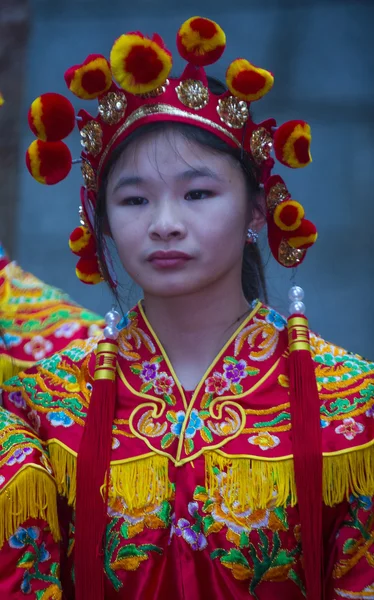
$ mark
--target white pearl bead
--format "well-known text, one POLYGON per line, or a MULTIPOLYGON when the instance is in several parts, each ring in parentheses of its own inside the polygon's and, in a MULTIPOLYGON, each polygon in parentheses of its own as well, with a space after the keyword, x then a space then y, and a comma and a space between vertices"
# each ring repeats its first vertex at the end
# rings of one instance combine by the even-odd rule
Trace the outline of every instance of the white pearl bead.
POLYGON ((104 328, 104 334, 105 338, 111 339, 115 339, 118 337, 119 331, 115 328, 111 326, 108 325, 108 326, 104 328))
POLYGON ((105 316, 105 320, 106 324, 111 326, 114 325, 118 324, 121 319, 121 317, 119 313, 115 310, 111 310, 113 311, 109 311, 105 316))
POLYGON ((304 297, 304 290, 299 286, 294 285, 289 291, 288 297, 292 302, 297 301, 302 301, 304 297))
POLYGON ((289 309, 290 314, 305 314, 305 310, 306 308, 304 303, 300 301, 295 301, 290 304, 289 309))

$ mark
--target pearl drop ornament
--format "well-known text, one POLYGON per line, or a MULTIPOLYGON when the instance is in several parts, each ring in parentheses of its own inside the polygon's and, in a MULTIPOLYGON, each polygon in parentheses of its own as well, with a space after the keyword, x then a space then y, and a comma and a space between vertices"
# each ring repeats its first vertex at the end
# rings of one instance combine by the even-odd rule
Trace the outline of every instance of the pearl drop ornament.
POLYGON ((306 310, 305 304, 301 301, 296 300, 290 304, 289 309, 290 314, 305 314, 305 310, 306 310))
POLYGON ((302 301, 304 298, 304 290, 299 286, 296 285, 291 287, 288 294, 289 300, 292 302, 298 301, 302 301))
POLYGON ((104 328, 104 334, 105 338, 116 340, 120 332, 116 329, 117 328, 110 325, 109 325, 104 328))
POLYGON ((109 326, 113 326, 117 325, 120 321, 121 319, 121 315, 115 310, 110 310, 105 316, 105 323, 109 326))

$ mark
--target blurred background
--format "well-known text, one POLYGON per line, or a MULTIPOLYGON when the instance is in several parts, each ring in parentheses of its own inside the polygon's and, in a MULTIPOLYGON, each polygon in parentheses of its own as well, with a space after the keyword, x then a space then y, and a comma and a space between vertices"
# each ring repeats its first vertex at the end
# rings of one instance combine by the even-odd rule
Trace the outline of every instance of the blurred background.
MULTIPOLYGON (((221 62, 209 68, 209 74, 222 78, 230 61, 240 56, 275 73, 275 88, 262 100, 252 106, 256 122, 274 115, 279 124, 291 118, 303 118, 311 124, 313 137, 312 147, 313 163, 307 169, 295 171, 279 168, 294 198, 302 202, 308 217, 317 224, 320 238, 297 273, 297 283, 304 288, 311 327, 327 339, 374 360, 374 46, 373 37, 374 1, 301 0, 190 0, 183 3, 172 0, 139 0, 135 2, 90 0, 0 0, 0 89, 5 99, 0 114, 0 237, 9 253, 24 268, 47 282, 63 289, 83 305, 103 314, 111 307, 111 296, 105 285, 85 286, 76 279, 74 272, 76 261, 67 246, 69 234, 78 224, 79 189, 82 181, 79 167, 74 167, 68 179, 54 187, 41 186, 30 177, 24 165, 24 152, 34 138, 27 126, 27 110, 34 98, 47 91, 66 92, 63 74, 67 68, 84 60, 89 53, 101 53, 108 56, 114 40, 125 31, 159 32, 174 54, 176 30, 185 19, 196 14, 217 20, 227 33, 227 48, 221 62)), ((269 257, 264 236, 260 241, 265 262, 271 305, 287 314, 290 273, 269 257)), ((140 294, 123 274, 123 305, 126 309, 140 294)), ((72 135, 68 142, 74 158, 80 156, 79 136, 72 135)), ((182 70, 182 61, 174 57, 175 75, 182 70)), ((77 109, 84 105, 68 93, 77 109)), ((84 104, 93 111, 93 102, 84 104)))

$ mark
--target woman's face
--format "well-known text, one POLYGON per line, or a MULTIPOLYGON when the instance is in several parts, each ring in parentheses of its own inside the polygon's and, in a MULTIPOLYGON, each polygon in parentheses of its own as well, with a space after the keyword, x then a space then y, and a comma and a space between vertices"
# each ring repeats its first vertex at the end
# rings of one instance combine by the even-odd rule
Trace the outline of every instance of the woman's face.
POLYGON ((189 294, 205 290, 220 280, 226 279, 232 285, 234 272, 240 285, 242 254, 250 219, 250 208, 245 180, 239 164, 230 157, 216 153, 184 138, 179 132, 167 131, 147 135, 133 142, 123 153, 109 175, 106 198, 109 227, 124 268, 146 294, 168 297, 189 294))

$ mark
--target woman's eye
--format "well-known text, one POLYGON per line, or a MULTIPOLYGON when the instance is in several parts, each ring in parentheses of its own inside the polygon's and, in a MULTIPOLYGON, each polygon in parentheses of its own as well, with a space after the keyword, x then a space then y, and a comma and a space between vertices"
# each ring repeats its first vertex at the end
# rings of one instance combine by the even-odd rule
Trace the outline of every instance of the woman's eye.
POLYGON ((125 198, 122 202, 122 204, 126 205, 135 206, 139 206, 148 203, 147 199, 146 199, 142 197, 127 197, 129 198, 125 198))
POLYGON ((188 200, 200 200, 205 199, 212 196, 213 192, 206 190, 192 190, 185 195, 185 199, 188 200))

